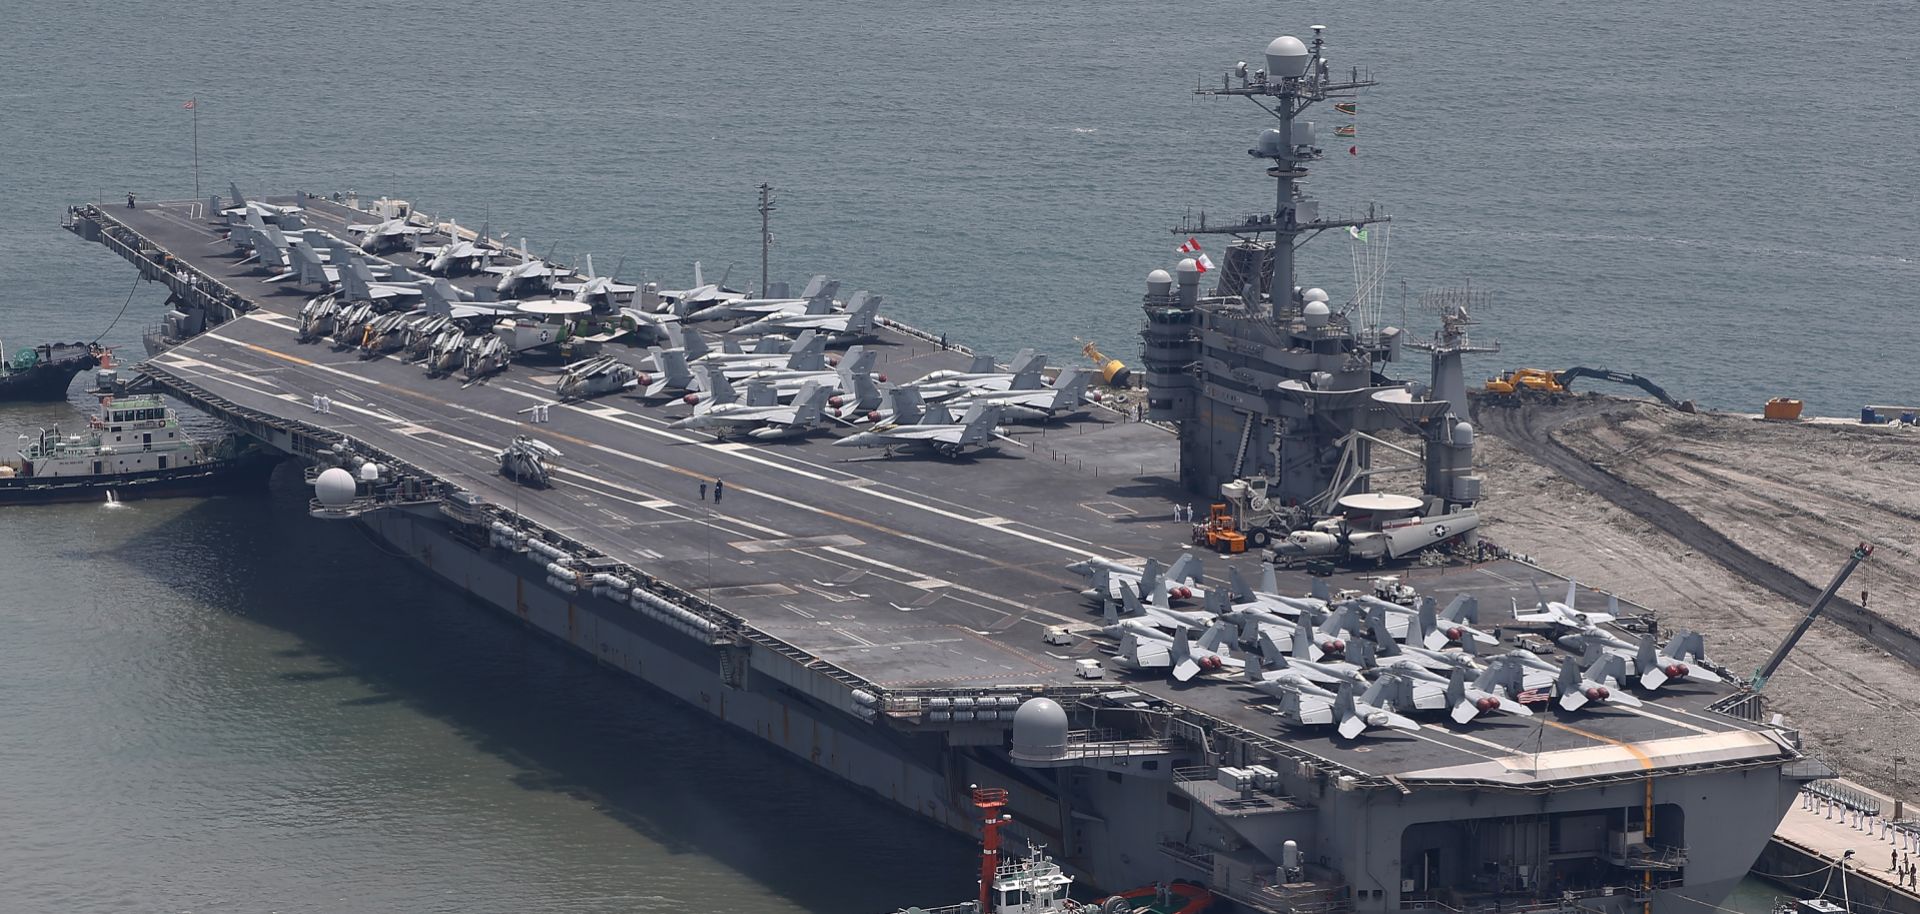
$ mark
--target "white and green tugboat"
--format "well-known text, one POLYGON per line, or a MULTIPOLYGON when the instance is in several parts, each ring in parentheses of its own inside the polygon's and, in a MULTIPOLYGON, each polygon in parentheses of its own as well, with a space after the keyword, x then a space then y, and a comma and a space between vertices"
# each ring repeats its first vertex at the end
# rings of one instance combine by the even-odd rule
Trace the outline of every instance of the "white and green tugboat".
POLYGON ((64 502, 102 501, 211 494, 262 483, 279 458, 231 435, 210 443, 194 440, 181 427, 177 416, 157 395, 122 398, 104 397, 84 434, 66 434, 57 426, 42 431, 10 460, 0 461, 0 505, 64 502))

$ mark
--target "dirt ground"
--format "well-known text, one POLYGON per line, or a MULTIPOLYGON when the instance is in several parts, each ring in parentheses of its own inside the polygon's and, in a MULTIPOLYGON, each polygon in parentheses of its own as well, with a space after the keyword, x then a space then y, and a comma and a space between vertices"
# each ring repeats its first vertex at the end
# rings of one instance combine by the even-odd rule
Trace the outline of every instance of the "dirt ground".
MULTIPOLYGON (((1816 587, 1824 587, 1858 540, 1871 541, 1877 550, 1843 591, 1855 601, 1867 589, 1871 608, 1910 628, 1920 627, 1920 564, 1920 431, 1823 425, 1779 426, 1727 415, 1688 415, 1635 401, 1584 401, 1546 418, 1547 434, 1580 456, 1705 522, 1735 543, 1816 587)), ((1512 417, 1483 416, 1477 457, 1487 481, 1485 535, 1547 567, 1659 611, 1664 631, 1688 627, 1706 633, 1710 657, 1737 672, 1750 672, 1763 661, 1807 608, 1697 552, 1696 548, 1574 482, 1535 458, 1539 429, 1517 434, 1512 417)), ((1812 748, 1847 776, 1893 792, 1893 757, 1905 756, 1901 776, 1911 797, 1920 775, 1920 671, 1833 622, 1822 620, 1804 639, 1767 688, 1772 709, 1786 715, 1812 748)))

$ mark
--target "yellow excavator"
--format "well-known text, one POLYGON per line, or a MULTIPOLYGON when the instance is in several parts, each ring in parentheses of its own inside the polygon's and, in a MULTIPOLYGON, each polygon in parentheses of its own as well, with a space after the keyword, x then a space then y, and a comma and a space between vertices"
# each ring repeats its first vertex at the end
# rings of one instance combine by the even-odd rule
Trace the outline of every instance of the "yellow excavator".
POLYGON ((1528 400, 1554 401, 1570 393, 1575 380, 1585 378, 1637 387, 1668 407, 1684 412, 1695 412, 1694 402, 1677 400, 1656 383, 1640 375, 1606 369, 1579 366, 1558 370, 1519 368, 1488 380, 1481 392, 1495 403, 1516 403, 1528 400))

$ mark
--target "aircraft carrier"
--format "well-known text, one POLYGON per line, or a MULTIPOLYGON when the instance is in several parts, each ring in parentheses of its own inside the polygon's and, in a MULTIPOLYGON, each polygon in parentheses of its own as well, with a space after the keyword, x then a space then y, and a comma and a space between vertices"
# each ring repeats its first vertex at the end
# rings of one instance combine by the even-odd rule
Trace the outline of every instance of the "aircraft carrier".
MULTIPOLYGON (((1750 692, 1684 677, 1626 703, 1455 721, 1409 710, 1420 725, 1343 737, 1224 669, 1177 682, 1163 670, 1125 670, 1073 563, 1099 557, 1133 564, 1197 551, 1175 506, 1209 502, 1239 481, 1265 486, 1266 502, 1315 525, 1344 497, 1371 492, 1374 454, 1392 446, 1420 457, 1419 518, 1469 518, 1480 496, 1459 371, 1468 315, 1456 312, 1422 349, 1355 308, 1295 287, 1294 245, 1324 231, 1366 231, 1374 215, 1323 219, 1300 182, 1336 131, 1299 118, 1368 84, 1363 74, 1329 74, 1317 37, 1276 39, 1256 66, 1240 63, 1204 93, 1251 98, 1270 114, 1249 153, 1278 189, 1272 208, 1179 232, 1199 253, 1143 275, 1145 419, 1099 406, 962 457, 859 455, 831 445, 839 431, 767 442, 669 428, 689 408, 625 395, 556 402, 555 369, 522 361, 477 381, 432 376, 407 360, 299 342, 300 310, 316 290, 272 277, 226 239, 237 200, 76 207, 66 224, 172 289, 172 313, 138 372, 160 389, 313 466, 354 470, 358 487, 310 505, 312 517, 356 523, 481 603, 913 812, 962 830, 978 830, 970 787, 1005 788, 1015 830, 1105 890, 1176 878, 1202 882, 1247 909, 1274 912, 1567 909, 1696 912, 1720 900, 1746 872, 1805 781, 1830 774, 1750 692), (563 451, 546 487, 525 486, 500 473, 499 450, 524 434, 563 451), (1422 350, 1409 382, 1386 373, 1422 350)), ((1443 603, 1466 594, 1513 649, 1512 599, 1531 606, 1538 568, 1504 559, 1417 566, 1411 583, 1443 603)), ((886 320, 865 344, 893 384, 973 362, 941 337, 886 320)), ((346 237, 349 224, 379 221, 366 208, 305 194, 269 197, 260 210, 298 204, 304 226, 346 237)), ((1205 587, 1224 587, 1229 567, 1259 581, 1261 550, 1207 556, 1205 587)), ((1299 596, 1313 589, 1310 574, 1281 568, 1274 589, 1299 596)), ((1307 546, 1348 535, 1338 524, 1303 527, 1307 546)), ((637 360, 643 351, 608 342, 600 352, 637 360)), ((1561 663, 1541 632, 1529 643, 1561 663)))

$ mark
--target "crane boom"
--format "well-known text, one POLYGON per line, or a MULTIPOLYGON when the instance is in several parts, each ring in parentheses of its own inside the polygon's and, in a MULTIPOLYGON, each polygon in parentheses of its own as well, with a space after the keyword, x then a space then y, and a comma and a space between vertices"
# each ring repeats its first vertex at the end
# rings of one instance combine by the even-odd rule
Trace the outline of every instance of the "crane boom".
POLYGON ((1805 616, 1783 640, 1773 653, 1753 675, 1750 686, 1756 692, 1762 690, 1769 679, 1778 669, 1792 649, 1804 635, 1819 614, 1861 562, 1872 554, 1873 546, 1862 542, 1855 548, 1847 561, 1824 590, 1814 602, 1805 616))

